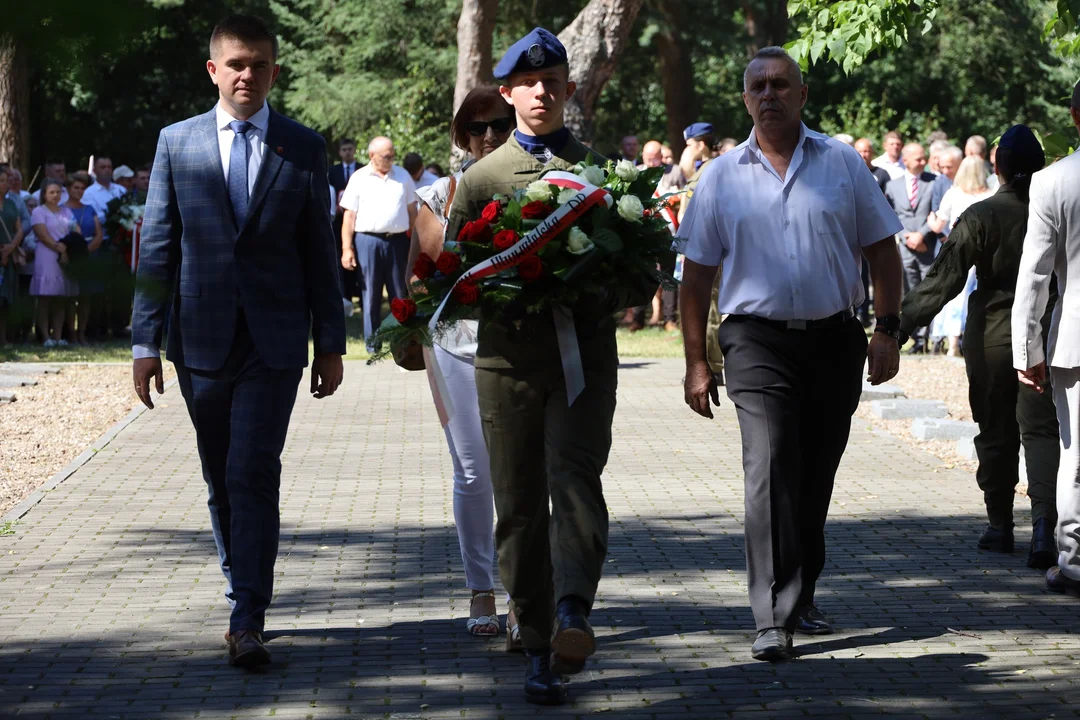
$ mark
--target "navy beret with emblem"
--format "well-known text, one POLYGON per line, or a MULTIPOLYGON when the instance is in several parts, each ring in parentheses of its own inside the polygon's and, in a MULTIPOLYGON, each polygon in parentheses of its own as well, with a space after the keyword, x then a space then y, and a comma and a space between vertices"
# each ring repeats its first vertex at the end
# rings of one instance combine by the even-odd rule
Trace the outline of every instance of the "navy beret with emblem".
POLYGON ((713 126, 709 123, 703 122, 698 122, 690 125, 683 131, 684 140, 689 140, 693 138, 697 138, 713 134, 714 130, 713 126))
POLYGON ((503 80, 515 73, 540 70, 568 64, 566 49, 554 34, 542 28, 537 27, 510 47, 494 69, 494 78, 503 80))

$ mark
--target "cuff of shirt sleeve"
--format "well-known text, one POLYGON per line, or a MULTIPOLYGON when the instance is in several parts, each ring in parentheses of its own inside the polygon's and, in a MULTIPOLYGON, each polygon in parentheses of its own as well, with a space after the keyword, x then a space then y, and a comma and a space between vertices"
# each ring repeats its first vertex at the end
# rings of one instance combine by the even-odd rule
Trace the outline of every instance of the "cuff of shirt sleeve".
POLYGON ((140 344, 136 344, 132 346, 133 359, 160 358, 160 349, 151 344, 147 343, 140 344))

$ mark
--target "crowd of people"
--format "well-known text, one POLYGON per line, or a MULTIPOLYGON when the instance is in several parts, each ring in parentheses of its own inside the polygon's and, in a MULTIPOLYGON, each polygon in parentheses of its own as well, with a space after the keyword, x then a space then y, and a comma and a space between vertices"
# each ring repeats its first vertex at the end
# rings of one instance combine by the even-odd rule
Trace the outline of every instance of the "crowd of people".
POLYGON ((112 241, 105 227, 110 202, 129 193, 139 205, 144 204, 152 170, 147 164, 134 171, 124 164, 114 169, 111 157, 99 156, 93 159, 91 170, 68 173, 63 160, 49 160, 43 165, 43 179, 34 193, 23 187, 24 174, 7 163, 0 163, 0 321, 0 346, 13 342, 36 342, 48 348, 129 336, 132 269, 123 252, 112 241))
MULTIPOLYGON (((895 377, 908 336, 925 352, 938 315, 943 334, 966 330, 947 307, 977 273, 963 352, 969 376, 988 526, 976 543, 987 551, 1014 551, 1013 510, 1021 441, 1026 449, 1033 524, 1028 564, 1046 571, 1049 589, 1080 594, 1080 452, 1069 438, 1080 418, 1080 303, 1065 285, 1070 264, 1080 266, 1080 246, 1061 247, 1080 216, 1073 157, 1040 174, 1046 159, 1032 130, 1018 124, 1004 133, 994 157, 981 138, 969 138, 964 153, 941 137, 928 138, 929 149, 889 132, 877 157, 870 139, 832 138, 807 128, 800 115, 809 95, 798 64, 780 47, 758 50, 745 69, 742 98, 755 126, 746 142, 716 142, 711 123, 691 123, 678 164, 660 142, 623 138, 621 158, 665 169, 664 188, 684 191, 669 226, 682 257, 680 297, 660 295, 660 316, 682 327, 686 360, 684 399, 690 410, 711 420, 722 384, 736 409, 742 440, 748 592, 757 632, 751 657, 776 663, 793 657, 792 634, 826 635, 834 628, 814 597, 826 561, 826 525, 833 485, 863 387, 895 377), (874 332, 865 333, 871 284, 874 332), (1048 366, 1053 366, 1053 402, 1048 401, 1048 366)), ((445 178, 411 154, 399 166, 393 140, 380 136, 367 143, 368 166, 357 163, 355 141, 339 142, 340 164, 326 171, 325 145, 315 132, 271 110, 265 99, 277 75, 277 40, 260 19, 238 14, 215 26, 207 69, 219 93, 214 109, 163 129, 147 203, 132 324, 134 386, 150 409, 152 382, 163 392, 160 351, 165 339, 196 434, 230 618, 226 639, 231 664, 251 669, 271 663, 262 633, 273 593, 279 529, 280 457, 312 338, 311 394, 332 396, 342 381, 345 337, 340 276, 345 271, 345 298, 360 296, 367 342, 381 322, 382 295, 406 298, 416 261, 437 263, 469 223, 483 223, 493 199, 525 188, 548 172, 607 161, 575 138, 562 119, 574 90, 566 49, 551 32, 538 27, 510 46, 494 69, 495 84, 471 90, 448 127, 451 140, 470 159, 445 178), (221 163, 220 182, 206 183, 205 169, 221 163), (215 132, 219 143, 188 142, 215 132)), ((619 368, 615 315, 642 327, 654 294, 652 287, 613 298, 602 291, 550 312, 508 310, 482 324, 463 320, 425 351, 425 367, 454 468, 454 514, 471 602, 467 632, 487 638, 501 634, 495 574, 507 592, 506 643, 525 653, 524 695, 531 703, 560 704, 568 698, 564 677, 581 672, 598 647, 589 618, 608 552, 608 514, 601 479, 611 447, 619 368), (580 387, 564 369, 561 333, 572 332, 580 387)), ((54 182, 43 187, 42 246, 62 265, 64 252, 48 225, 80 222, 54 182)), ((1079 88, 1071 101, 1073 122, 1080 128, 1079 88)))

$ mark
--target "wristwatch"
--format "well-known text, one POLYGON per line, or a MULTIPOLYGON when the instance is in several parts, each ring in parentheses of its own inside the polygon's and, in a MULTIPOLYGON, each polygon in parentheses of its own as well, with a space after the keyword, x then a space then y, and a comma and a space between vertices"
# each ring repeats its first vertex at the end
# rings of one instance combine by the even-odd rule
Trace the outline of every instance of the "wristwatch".
POLYGON ((874 332, 878 333, 882 333, 899 341, 901 332, 900 327, 900 317, 895 315, 882 316, 877 318, 874 332))

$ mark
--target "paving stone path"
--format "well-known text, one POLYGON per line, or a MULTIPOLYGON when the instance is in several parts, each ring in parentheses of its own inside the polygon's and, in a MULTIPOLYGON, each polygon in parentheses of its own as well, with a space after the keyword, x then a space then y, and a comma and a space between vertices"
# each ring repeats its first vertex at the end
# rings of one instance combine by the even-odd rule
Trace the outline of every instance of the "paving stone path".
MULTIPOLYGON (((502 653, 502 642, 473 639, 463 627, 469 609, 452 517, 450 463, 422 374, 350 364, 341 394, 325 402, 300 397, 283 460, 282 529, 276 596, 267 627, 275 664, 265 675, 247 675, 225 665, 222 635, 227 623, 193 436, 179 394, 173 390, 15 524, 13 536, 0 537, 0 717, 483 718, 544 717, 683 718, 836 716, 1071 717, 1080 703, 1080 600, 1049 594, 1020 552, 1007 558, 973 550, 983 519, 975 479, 857 424, 839 477, 829 528, 830 555, 817 600, 842 629, 835 636, 797 640, 798 660, 777 667, 751 660, 752 619, 745 596, 740 445, 734 411, 726 398, 714 423, 693 417, 682 402, 678 361, 632 360, 622 369, 614 447, 605 480, 611 513, 611 551, 593 617, 602 650, 571 686, 572 704, 541 710, 520 701, 522 659, 502 653)), ((1018 497, 1018 541, 1027 542, 1026 501, 1018 497)))

